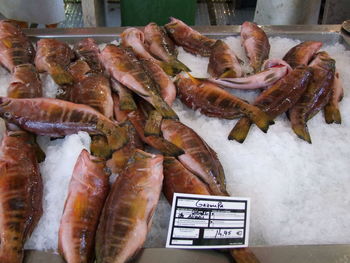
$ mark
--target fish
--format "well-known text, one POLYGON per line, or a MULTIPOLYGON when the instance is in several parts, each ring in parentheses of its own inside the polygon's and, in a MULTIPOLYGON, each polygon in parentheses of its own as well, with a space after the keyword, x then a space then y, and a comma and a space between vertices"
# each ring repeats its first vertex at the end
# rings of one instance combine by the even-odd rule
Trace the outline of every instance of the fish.
POLYGON ((178 52, 174 43, 167 34, 164 28, 160 27, 155 23, 151 21, 144 29, 144 39, 150 53, 156 58, 162 61, 166 62, 172 67, 179 72, 184 71, 188 72, 191 70, 187 66, 177 59, 178 52))
POLYGON ((75 44, 73 50, 77 57, 82 60, 86 62, 89 66, 90 67, 90 71, 94 73, 101 73, 103 72, 103 68, 102 63, 101 63, 99 58, 100 52, 99 48, 97 44, 93 38, 85 38, 75 44))
POLYGON ((246 21, 242 25, 240 34, 242 41, 243 46, 245 50, 247 57, 249 58, 250 64, 254 71, 254 73, 258 73, 261 69, 263 62, 269 57, 270 47, 269 41, 267 36, 263 29, 258 26, 254 23, 246 21))
POLYGON ((159 92, 164 101, 171 107, 176 98, 176 88, 173 82, 170 78, 163 70, 159 65, 152 60, 146 59, 141 60, 142 65, 143 63, 144 68, 148 74, 153 80, 157 85, 159 88, 159 92))
POLYGON ((308 65, 309 62, 312 58, 319 50, 322 47, 323 43, 318 41, 305 41, 295 46, 289 50, 283 58, 292 68, 294 68, 301 65, 308 65))
MULTIPOLYGON (((292 70, 290 66, 285 62, 281 60, 276 64, 272 64, 267 60, 266 60, 268 67, 264 68, 261 72, 246 77, 238 78, 220 78, 216 79, 212 78, 208 78, 207 80, 213 83, 219 84, 219 85, 227 88, 238 89, 246 89, 244 90, 265 88, 272 85, 287 74, 292 70)), ((274 62, 277 61, 273 58, 274 62)))
POLYGON ((33 63, 35 52, 34 48, 31 42, 28 38, 22 31, 19 27, 7 20, 0 20, 0 64, 12 73, 17 65, 25 64, 29 64, 33 63))
POLYGON ((5 263, 23 263, 24 250, 23 247, 25 242, 31 235, 42 215, 43 185, 38 163, 33 145, 33 137, 29 134, 23 131, 11 131, 7 130, 0 145, 0 227, 1 231, 0 240, 0 262, 5 263))
POLYGON ((7 91, 7 96, 13 98, 30 98, 41 97, 43 96, 42 85, 38 72, 33 64, 22 64, 14 67, 13 73, 11 79, 10 84, 7 91))
POLYGON ((313 116, 317 114, 328 102, 330 97, 335 73, 335 61, 325 52, 319 52, 314 59, 309 65, 313 72, 313 76, 305 91, 297 102, 289 111, 289 117, 291 124, 293 130, 297 136, 311 144, 311 139, 306 122, 313 116))
POLYGON ((244 101, 219 87, 217 85, 207 81, 200 81, 193 79, 179 76, 176 85, 178 89, 178 95, 181 101, 187 106, 193 109, 199 109, 201 113, 211 117, 215 117, 229 119, 233 119, 245 115, 255 123, 263 132, 267 132, 269 125, 273 123, 268 115, 256 107, 244 101))
MULTIPOLYGON (((110 82, 102 73, 87 73, 91 71, 89 71, 82 75, 84 76, 78 77, 77 81, 73 86, 71 90, 71 101, 75 103, 88 105, 95 109, 104 115, 109 119, 113 117, 113 100, 111 95, 111 91, 110 82)), ((90 68, 86 61, 79 60, 70 67, 70 71, 73 76, 79 75, 74 73, 72 69, 74 66, 79 67, 86 68, 83 72, 90 68), (86 65, 79 66, 84 63, 86 65)))
POLYGON ((217 40, 213 46, 211 52, 209 59, 208 69, 208 73, 214 78, 234 78, 241 77, 243 73, 239 60, 237 56, 233 51, 225 42, 221 40, 217 40))
POLYGON ((35 64, 39 72, 48 72, 51 76, 57 85, 73 84, 73 78, 69 72, 68 73, 66 69, 70 63, 74 56, 74 54, 69 45, 58 40, 54 39, 45 38, 41 39, 37 42, 37 50, 35 58, 35 64))
POLYGON ((171 120, 163 120, 162 123, 161 128, 164 138, 184 150, 184 154, 178 156, 178 158, 183 165, 191 172, 197 176, 208 185, 211 192, 215 195, 227 195, 225 177, 222 166, 216 154, 206 143, 201 137, 190 128, 179 121, 171 120))
POLYGON ((117 177, 108 196, 101 216, 96 235, 96 263, 119 263, 126 262, 136 254, 145 242, 147 233, 151 227, 152 219, 154 213, 158 202, 162 186, 163 176, 163 156, 147 153, 140 150, 136 150, 123 173, 117 177))
MULTIPOLYGON (((308 84, 312 77, 312 69, 305 66, 299 66, 292 71, 269 88, 265 90, 258 96, 253 104, 267 114, 273 119, 290 109, 299 99, 306 89, 308 84)), ((236 124, 230 133, 228 137, 229 140, 235 140, 240 143, 243 143, 246 138, 252 123, 247 117, 242 117, 236 124)))
POLYGON ((327 104, 324 109, 324 114, 326 123, 328 124, 332 123, 341 124, 341 115, 339 107, 339 103, 342 99, 344 95, 344 92, 342 84, 339 77, 339 73, 337 71, 335 74, 333 83, 331 87, 331 96, 328 103, 327 104))
POLYGON ((132 111, 137 109, 137 105, 133 97, 132 91, 131 91, 116 80, 112 79, 111 82, 113 91, 117 93, 118 95, 118 103, 120 110, 125 111, 132 111))
POLYGON ((117 151, 113 152, 112 157, 107 162, 107 166, 112 172, 118 174, 122 172, 126 166, 130 158, 134 153, 136 149, 144 150, 144 146, 135 128, 130 121, 131 120, 127 120, 122 123, 121 122, 121 127, 126 127, 128 133, 129 139, 128 143, 123 147, 117 151))
POLYGON ((105 161, 90 155, 86 149, 83 149, 80 154, 75 165, 68 189, 68 195, 66 199, 63 212, 60 223, 58 238, 58 251, 65 261, 71 263, 89 263, 93 262, 94 254, 94 247, 95 235, 99 220, 109 189, 109 176, 105 171, 105 161))
POLYGON ((185 193, 192 194, 211 195, 210 187, 195 175, 185 168, 183 164, 174 157, 164 157, 163 167, 164 171, 163 192, 166 198, 171 205, 172 203, 174 193, 185 193))
POLYGON ((16 99, 0 97, 0 116, 8 121, 17 125, 21 128, 37 135, 45 135, 53 137, 58 137, 75 133, 79 131, 84 131, 90 134, 101 134, 106 136, 111 149, 116 150, 127 144, 128 139, 126 131, 100 113, 88 106, 81 104, 77 104, 70 102, 56 99, 48 98, 16 99))
POLYGON ((170 37, 177 45, 182 46, 184 50, 195 55, 200 55, 205 57, 209 57, 211 53, 212 48, 215 44, 216 40, 208 38, 209 37, 204 36, 184 23, 184 22, 178 19, 171 17, 169 23, 164 26, 165 29, 170 37))
POLYGON ((174 111, 161 97, 155 84, 146 72, 141 63, 129 49, 121 48, 111 44, 108 44, 101 53, 102 63, 111 76, 125 86, 153 105, 158 112, 165 118, 179 119, 174 111))

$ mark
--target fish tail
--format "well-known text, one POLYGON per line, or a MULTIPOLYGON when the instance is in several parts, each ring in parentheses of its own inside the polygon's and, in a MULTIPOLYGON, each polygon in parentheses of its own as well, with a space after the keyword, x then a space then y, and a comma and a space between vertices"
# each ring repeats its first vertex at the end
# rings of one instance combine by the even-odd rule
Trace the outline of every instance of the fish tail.
POLYGON ((157 111, 166 119, 173 119, 177 120, 179 119, 177 115, 173 109, 159 96, 153 96, 152 100, 152 104, 157 111))
POLYGON ((336 107, 332 105, 326 105, 324 109, 324 114, 326 123, 329 124, 333 123, 340 124, 341 124, 341 114, 339 108, 336 107))
POLYGON ((260 263, 260 262, 256 256, 254 254, 249 248, 235 248, 237 249, 232 249, 231 248, 230 253, 236 263, 260 263))
POLYGON ((107 159, 108 158, 110 157, 112 153, 111 149, 108 144, 107 139, 105 136, 99 135, 93 135, 91 139, 91 144, 90 149, 93 156, 107 159))
POLYGON ((127 129, 126 127, 121 127, 117 125, 110 126, 103 123, 98 123, 97 125, 97 129, 104 133, 107 138, 107 141, 109 146, 111 150, 117 150, 121 148, 126 144, 127 144, 129 140, 128 136, 127 129))
POLYGON ((275 124, 274 123, 274 122, 266 113, 262 111, 258 108, 256 108, 249 116, 249 117, 259 128, 261 130, 265 133, 268 131, 269 125, 275 124))
POLYGON ((159 136, 160 134, 160 128, 162 120, 162 115, 157 111, 154 110, 149 113, 149 116, 146 122, 144 130, 144 135, 147 136, 154 135, 159 136))
POLYGON ((192 72, 191 71, 187 66, 177 59, 173 59, 167 62, 162 62, 161 65, 162 68, 166 73, 167 74, 171 76, 174 76, 182 71, 188 72, 192 72))
POLYGON ((60 66, 58 65, 56 65, 51 68, 49 73, 55 82, 56 84, 60 85, 73 84, 73 78, 71 74, 65 70, 60 66))
POLYGON ((183 149, 180 148, 174 144, 167 140, 161 137, 155 136, 148 136, 147 139, 146 143, 163 153, 164 155, 168 156, 172 156, 176 157, 185 153, 183 149))
POLYGON ((227 69, 224 73, 219 76, 219 78, 236 78, 237 76, 237 75, 234 69, 227 69))
POLYGON ((296 124, 292 125, 292 128, 296 135, 301 139, 302 139, 311 144, 311 139, 306 123, 298 123, 300 124, 296 124))
POLYGON ((246 138, 248 133, 250 129, 251 124, 252 124, 249 118, 247 117, 242 117, 236 124, 232 130, 231 131, 228 137, 229 140, 235 140, 240 143, 243 143, 246 138))

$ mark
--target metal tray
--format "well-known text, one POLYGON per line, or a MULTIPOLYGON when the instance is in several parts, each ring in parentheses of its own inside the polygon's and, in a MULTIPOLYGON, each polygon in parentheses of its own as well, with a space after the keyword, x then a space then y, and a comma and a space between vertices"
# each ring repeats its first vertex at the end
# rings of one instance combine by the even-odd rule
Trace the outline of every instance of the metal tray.
MULTIPOLYGON (((252 250, 259 259, 261 263, 278 263, 282 262, 289 263, 327 263, 350 262, 350 244, 342 245, 311 245, 289 246, 253 247, 252 250)), ((342 30, 342 25, 299 25, 289 26, 261 26, 270 37, 286 37, 303 41, 310 40, 314 40, 321 41, 329 45, 339 43, 344 45, 350 51, 350 35, 346 30, 342 30)), ((142 263, 157 262, 161 263, 165 262, 170 263, 180 262, 185 263, 209 263, 213 262, 220 263, 228 263, 233 261, 228 255, 214 251, 204 250, 187 250, 156 248, 144 248, 132 262, 142 263)), ((99 43, 109 42, 118 39, 125 28, 120 27, 110 28, 88 28, 44 29, 26 29, 24 31, 34 42, 42 38, 56 38, 71 44, 83 38, 92 37, 99 43)), ((194 28, 203 34, 215 39, 239 35, 240 31, 240 26, 198 26, 194 28)), ((24 263, 64 263, 60 256, 51 252, 31 251, 26 251, 24 263)))

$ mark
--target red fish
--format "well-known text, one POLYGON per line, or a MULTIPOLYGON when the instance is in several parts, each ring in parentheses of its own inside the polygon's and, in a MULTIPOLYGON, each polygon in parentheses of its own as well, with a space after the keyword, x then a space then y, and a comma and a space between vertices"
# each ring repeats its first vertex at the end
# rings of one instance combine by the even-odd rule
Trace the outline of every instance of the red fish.
POLYGON ((147 233, 151 226, 152 218, 158 202, 162 186, 163 176, 163 157, 160 155, 155 155, 144 152, 140 150, 136 150, 127 167, 114 183, 106 202, 101 217, 96 236, 96 263, 119 263, 126 262, 139 251, 145 241, 147 233))
POLYGON ((311 59, 318 51, 322 46, 323 44, 322 42, 312 41, 305 41, 295 46, 287 52, 283 59, 284 60, 293 68, 294 68, 300 65, 308 65, 308 64, 311 59))
POLYGON ((8 131, 4 136, 0 146, 0 227, 1 231, 0 238, 0 262, 5 263, 22 263, 24 253, 23 246, 27 238, 29 237, 36 226, 42 214, 42 203, 43 187, 38 164, 33 145, 33 137, 25 132, 21 131, 12 132, 8 131))
POLYGON ((114 123, 100 113, 90 107, 85 105, 72 103, 67 101, 47 98, 21 99, 13 99, 4 97, 0 97, 0 116, 18 125, 23 129, 34 133, 38 135, 46 135, 56 137, 76 133, 79 131, 85 131, 91 134, 102 134, 106 136, 111 149, 117 150, 127 143, 128 138, 125 130, 114 123))
POLYGON ((339 78, 339 73, 337 72, 336 71, 332 87, 331 88, 331 96, 329 101, 327 105, 325 106, 324 111, 325 119, 328 124, 332 123, 341 124, 341 115, 339 107, 339 103, 342 99, 343 98, 344 92, 342 84, 339 78))
POLYGON ((65 260, 70 263, 86 263, 93 262, 95 234, 102 209, 109 190, 109 177, 105 171, 105 162, 98 158, 92 156, 84 149, 80 154, 75 165, 68 190, 68 195, 65 204, 63 213, 60 224, 58 245, 60 253, 65 260))
POLYGON ((80 41, 74 45, 74 51, 78 58, 79 58, 85 61, 89 66, 91 70, 89 71, 96 73, 102 73, 103 71, 103 67, 99 59, 100 52, 97 44, 94 39, 90 38, 87 38, 80 41))

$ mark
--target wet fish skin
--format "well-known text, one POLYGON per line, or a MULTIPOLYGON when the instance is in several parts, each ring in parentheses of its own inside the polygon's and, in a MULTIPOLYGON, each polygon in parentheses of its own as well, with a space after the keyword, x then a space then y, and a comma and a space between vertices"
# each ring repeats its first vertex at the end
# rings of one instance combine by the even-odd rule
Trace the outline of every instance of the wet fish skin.
POLYGON ((89 66, 91 70, 91 72, 98 73, 102 73, 103 71, 103 67, 99 59, 99 55, 100 53, 99 48, 97 44, 93 38, 86 38, 74 44, 74 49, 73 49, 75 53, 78 58, 84 60, 89 66))
POLYGON ((267 36, 265 32, 259 27, 254 23, 246 21, 242 24, 241 29, 241 33, 242 43, 244 47, 246 54, 250 61, 250 64, 253 68, 255 73, 259 72, 264 61, 269 58, 270 46, 269 41, 267 36))
POLYGON ((174 42, 178 45, 183 47, 186 51, 196 55, 200 55, 205 57, 209 57, 211 53, 211 47, 215 44, 216 40, 207 38, 207 37, 202 35, 197 31, 194 30, 183 22, 181 20, 171 17, 169 23, 164 26, 167 32, 174 42))
POLYGON ((116 80, 112 79, 111 82, 113 91, 117 93, 118 95, 118 105, 121 111, 132 111, 137 109, 137 106, 135 101, 133 97, 132 91, 131 91, 124 86, 116 80))
POLYGON ((68 193, 66 200, 62 217, 60 222, 58 246, 60 255, 69 263, 86 263, 93 262, 94 254, 94 246, 95 234, 102 209, 109 190, 109 177, 105 170, 105 162, 99 158, 93 157, 84 149, 80 154, 74 168, 72 177, 69 184, 68 193))
POLYGON ((7 131, 0 145, 0 200, 1 204, 0 209, 0 227, 1 231, 0 240, 0 262, 9 263, 22 263, 24 250, 23 247, 26 240, 31 234, 36 226, 42 214, 42 207, 43 187, 38 164, 36 157, 32 136, 22 131, 14 131, 16 132, 7 131))
POLYGON ((207 184, 213 194, 218 195, 227 195, 226 189, 225 176, 222 166, 215 153, 205 142, 205 141, 190 128, 178 121, 170 120, 163 120, 161 128, 164 138, 168 140, 184 150, 185 153, 177 157, 185 167, 207 184))
POLYGON ((328 103, 325 107, 324 110, 325 120, 327 124, 333 123, 340 124, 341 124, 341 115, 339 107, 339 102, 342 100, 344 93, 343 87, 341 82, 339 78, 339 73, 337 72, 336 71, 332 87, 331 88, 331 96, 328 103))
MULTIPOLYGON (((257 98, 253 104, 267 114, 273 119, 285 112, 295 104, 299 99, 305 90, 308 84, 312 77, 312 69, 308 67, 304 66, 299 66, 277 82, 269 88, 262 92, 257 98)), ((235 140, 241 143, 243 143, 249 131, 250 127, 252 123, 247 117, 243 117, 238 121, 236 125, 230 133, 228 139, 231 140, 235 140)))
POLYGON ((192 173, 183 166, 180 161, 173 157, 164 157, 163 167, 164 169, 164 173, 163 192, 169 203, 172 204, 173 197, 174 193, 202 194, 203 195, 211 195, 211 192, 207 184, 205 183, 192 173))
POLYGON ((34 59, 35 53, 34 47, 27 37, 22 31, 19 27, 13 24, 10 21, 2 20, 0 22, 0 63, 8 70, 12 73, 16 65, 32 63, 34 59))
POLYGON ((331 92, 331 87, 333 83, 335 71, 335 61, 329 57, 329 55, 325 52, 321 52, 316 55, 315 59, 308 65, 312 68, 313 73, 313 77, 307 87, 305 91, 297 102, 289 111, 289 117, 291 122, 292 128, 298 137, 306 141, 311 144, 311 138, 307 126, 306 122, 310 117, 315 115, 326 105, 329 100, 331 92))
POLYGON ((35 58, 35 64, 39 72, 48 72, 56 83, 59 85, 72 84, 73 82, 73 78, 69 72, 68 73, 66 69, 70 63, 74 56, 74 54, 68 44, 62 42, 54 39, 45 38, 41 39, 37 42, 37 52, 35 58))
POLYGON ((304 65, 308 65, 308 64, 311 59, 318 51, 322 46, 323 44, 322 42, 314 41, 305 41, 295 46, 289 50, 283 58, 292 68, 296 68, 297 66, 304 65))
POLYGON ((159 111, 164 118, 171 118, 178 119, 177 115, 165 101, 161 97, 153 81, 145 71, 141 63, 130 50, 117 47, 114 45, 107 45, 103 50, 101 54, 102 62, 111 75, 112 77, 149 102, 159 111))
POLYGON ((113 185, 104 207, 96 235, 96 263, 120 263, 125 262, 135 255, 142 246, 146 238, 147 233, 150 228, 153 215, 157 205, 162 187, 163 175, 163 157, 160 155, 153 155, 140 150, 136 150, 127 167, 123 173, 119 176, 113 185))
POLYGON ((179 79, 176 83, 178 90, 179 97, 184 104, 195 109, 200 109, 205 114, 209 116, 215 116, 215 117, 231 119, 245 115, 249 117, 263 132, 267 132, 269 125, 273 123, 270 117, 258 108, 242 100, 212 83, 205 81, 201 81, 192 79, 188 80, 180 76, 179 79))
POLYGON ((221 40, 217 40, 212 47, 211 54, 209 58, 208 70, 207 70, 210 75, 214 78, 222 78, 220 77, 234 78, 241 77, 243 72, 240 64, 236 55, 233 51, 225 42, 221 40))
POLYGON ((42 86, 40 78, 38 73, 34 65, 30 64, 22 64, 14 67, 14 68, 10 84, 7 91, 7 96, 13 98, 29 98, 42 97, 42 86))
POLYGON ((0 97, 0 116, 18 125, 23 129, 39 135, 46 135, 54 137, 58 137, 78 132, 79 131, 85 131, 91 134, 104 134, 107 138, 111 149, 116 150, 120 148, 127 143, 128 138, 125 130, 114 123, 100 113, 87 105, 77 104, 66 101, 48 98, 18 99, 13 99, 4 97, 0 97))

